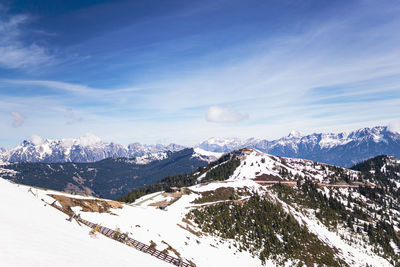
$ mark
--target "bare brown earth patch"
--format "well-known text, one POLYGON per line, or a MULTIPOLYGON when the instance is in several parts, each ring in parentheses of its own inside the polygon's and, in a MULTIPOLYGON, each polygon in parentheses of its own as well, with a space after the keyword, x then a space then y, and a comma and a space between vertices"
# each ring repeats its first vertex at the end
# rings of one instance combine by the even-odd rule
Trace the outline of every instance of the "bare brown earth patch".
POLYGON ((194 227, 194 224, 193 226, 192 221, 191 223, 188 219, 184 218, 183 217, 182 222, 186 223, 186 224, 191 226, 194 227))
POLYGON ((149 206, 159 206, 163 205, 164 206, 169 205, 166 203, 170 203, 168 201, 164 200, 162 201, 160 201, 149 204, 149 206))
POLYGON ((76 185, 71 183, 67 183, 67 186, 62 190, 68 193, 76 194, 94 195, 94 191, 92 190, 88 187, 82 186, 80 187, 76 185))
POLYGON ((179 199, 180 199, 183 194, 180 192, 173 192, 171 193, 163 193, 162 195, 165 197, 172 197, 172 199, 168 201, 166 200, 155 202, 148 205, 150 206, 161 206, 166 207, 173 204, 175 202, 179 199))
POLYGON ((78 206, 82 208, 82 211, 87 212, 89 212, 110 213, 110 209, 112 208, 114 209, 123 207, 122 203, 114 201, 108 201, 96 199, 85 199, 71 198, 66 196, 60 195, 48 195, 53 198, 59 202, 63 208, 63 209, 67 211, 72 212, 71 206, 72 207, 76 207, 78 206))
POLYGON ((162 239, 162 243, 166 244, 168 247, 166 250, 168 251, 172 251, 177 257, 180 257, 180 253, 166 242, 163 240, 162 239))
POLYGON ((181 224, 177 224, 179 227, 190 232, 191 233, 199 237, 203 235, 201 232, 193 230, 189 225, 186 225, 186 227, 182 226, 181 224))

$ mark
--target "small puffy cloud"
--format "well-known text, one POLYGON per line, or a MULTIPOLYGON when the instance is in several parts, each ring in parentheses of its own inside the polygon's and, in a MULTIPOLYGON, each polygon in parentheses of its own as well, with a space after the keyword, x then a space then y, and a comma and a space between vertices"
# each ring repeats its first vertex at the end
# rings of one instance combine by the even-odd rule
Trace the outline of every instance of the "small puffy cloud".
POLYGON ((24 122, 25 118, 21 113, 14 111, 12 112, 11 113, 11 114, 13 118, 12 126, 16 128, 21 126, 24 122))
POLYGON ((43 144, 44 141, 43 138, 38 135, 34 134, 33 134, 30 139, 31 142, 35 145, 39 145, 43 144))
POLYGON ((391 122, 388 126, 388 130, 395 133, 400 133, 400 120, 395 121, 391 122))
POLYGON ((79 142, 82 146, 89 146, 97 144, 102 142, 101 138, 95 135, 90 133, 86 133, 85 135, 78 138, 79 142))
POLYGON ((210 122, 221 123, 233 123, 248 119, 249 116, 247 114, 243 114, 239 112, 233 110, 229 108, 227 108, 216 106, 212 106, 208 108, 206 115, 206 121, 210 122))

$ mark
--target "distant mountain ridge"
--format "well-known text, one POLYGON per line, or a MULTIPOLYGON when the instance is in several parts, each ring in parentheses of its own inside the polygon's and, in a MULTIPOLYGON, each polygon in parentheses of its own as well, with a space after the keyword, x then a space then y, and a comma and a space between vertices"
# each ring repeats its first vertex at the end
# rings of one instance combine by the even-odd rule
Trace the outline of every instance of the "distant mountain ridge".
POLYGON ((65 162, 61 163, 27 162, 7 163, 0 164, 0 176, 18 183, 45 188, 74 193, 81 193, 108 198, 114 198, 127 193, 133 189, 148 184, 152 184, 165 177, 171 175, 190 173, 199 167, 206 166, 209 162, 218 159, 213 155, 202 155, 200 151, 188 148, 175 152, 166 152, 166 157, 159 160, 154 160, 145 164, 139 164, 134 160, 124 157, 104 159, 96 162, 80 163, 65 162))
POLYGON ((348 167, 365 160, 383 154, 400 157, 400 133, 392 131, 387 126, 377 126, 372 128, 364 128, 348 133, 316 133, 309 135, 302 135, 297 132, 293 132, 287 136, 279 139, 270 141, 261 139, 215 138, 209 139, 196 146, 205 150, 219 152, 230 152, 245 147, 249 147, 254 148, 266 153, 284 157, 301 158, 330 164, 339 166, 348 167))
MULTIPOLYGON (((394 156, 400 158, 400 133, 391 130, 385 126, 377 126, 372 128, 363 128, 347 133, 316 133, 308 135, 303 135, 298 132, 291 132, 288 136, 273 140, 251 138, 247 139, 233 138, 211 138, 194 146, 194 148, 210 152, 225 153, 246 147, 254 148, 263 152, 273 155, 285 157, 300 158, 346 167, 350 167, 358 163, 382 154, 394 156)), ((125 146, 112 142, 108 143, 89 133, 82 137, 75 139, 47 140, 34 135, 29 141, 25 141, 15 148, 9 149, 0 149, 0 160, 7 162, 44 162, 48 163, 63 162, 94 162, 108 158, 123 157, 132 158, 139 164, 145 164, 155 160, 165 159, 168 151, 175 152, 186 148, 178 144, 160 145, 146 145, 138 143, 133 143, 125 146)))
POLYGON ((147 163, 153 160, 158 160, 163 159, 167 156, 166 152, 178 152, 186 147, 175 144, 163 145, 159 144, 155 145, 146 145, 138 143, 133 143, 126 146, 112 142, 108 143, 103 141, 97 136, 91 134, 87 134, 76 139, 67 139, 55 140, 43 139, 38 136, 34 136, 29 140, 25 140, 17 147, 10 149, 0 149, 0 160, 8 162, 41 162, 50 163, 73 162, 79 163, 99 161, 108 158, 124 157, 131 158, 137 158, 138 163, 147 163))

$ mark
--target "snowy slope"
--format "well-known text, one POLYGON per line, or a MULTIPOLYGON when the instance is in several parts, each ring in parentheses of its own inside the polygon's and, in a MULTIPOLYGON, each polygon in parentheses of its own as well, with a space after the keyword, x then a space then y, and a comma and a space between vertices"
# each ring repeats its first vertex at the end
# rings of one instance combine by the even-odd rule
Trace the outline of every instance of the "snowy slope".
POLYGON ((33 189, 38 198, 28 191, 28 187, 16 185, 0 178, 0 197, 1 201, 0 210, 0 261, 2 267, 27 266, 57 266, 61 267, 80 266, 84 267, 93 266, 131 266, 135 264, 142 266, 171 266, 171 265, 105 237, 99 234, 94 238, 89 235, 89 228, 85 226, 80 226, 75 222, 66 221, 67 216, 49 205, 45 205, 39 198, 46 198, 45 191, 33 189))
POLYGON ((344 179, 347 175, 351 181, 355 181, 358 177, 358 172, 344 168, 302 159, 290 158, 286 158, 270 155, 254 149, 242 149, 239 155, 241 162, 239 166, 228 180, 240 180, 253 179, 270 181, 306 179, 307 178, 317 182, 326 183, 333 183, 333 177, 338 178, 337 182, 344 179))
MULTIPOLYGON (((156 203, 173 199, 173 196, 160 192, 154 194, 148 195, 138 200, 130 206, 126 206, 122 209, 116 209, 112 211, 116 216, 105 214, 81 212, 81 216, 90 221, 95 222, 112 229, 119 228, 123 232, 128 232, 131 236, 147 244, 154 242, 158 250, 165 250, 170 246, 184 259, 195 263, 197 267, 220 266, 260 266, 259 260, 254 258, 248 253, 239 253, 229 248, 229 243, 219 244, 220 239, 215 237, 207 236, 202 234, 199 236, 183 228, 192 227, 183 221, 188 210, 192 206, 191 202, 198 196, 197 194, 183 195, 165 210, 158 209, 156 203)), ((174 252, 171 255, 177 256, 174 252)))

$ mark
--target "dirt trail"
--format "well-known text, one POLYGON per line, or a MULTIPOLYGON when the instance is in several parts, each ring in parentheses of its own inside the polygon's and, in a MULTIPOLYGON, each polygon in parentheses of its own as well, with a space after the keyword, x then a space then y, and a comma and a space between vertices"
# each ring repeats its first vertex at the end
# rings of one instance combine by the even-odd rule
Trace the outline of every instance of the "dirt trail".
POLYGON ((156 197, 162 194, 163 194, 163 192, 159 192, 159 193, 149 198, 143 200, 138 203, 133 204, 133 203, 129 205, 138 206, 139 206, 145 202, 148 201, 152 200, 156 197))

